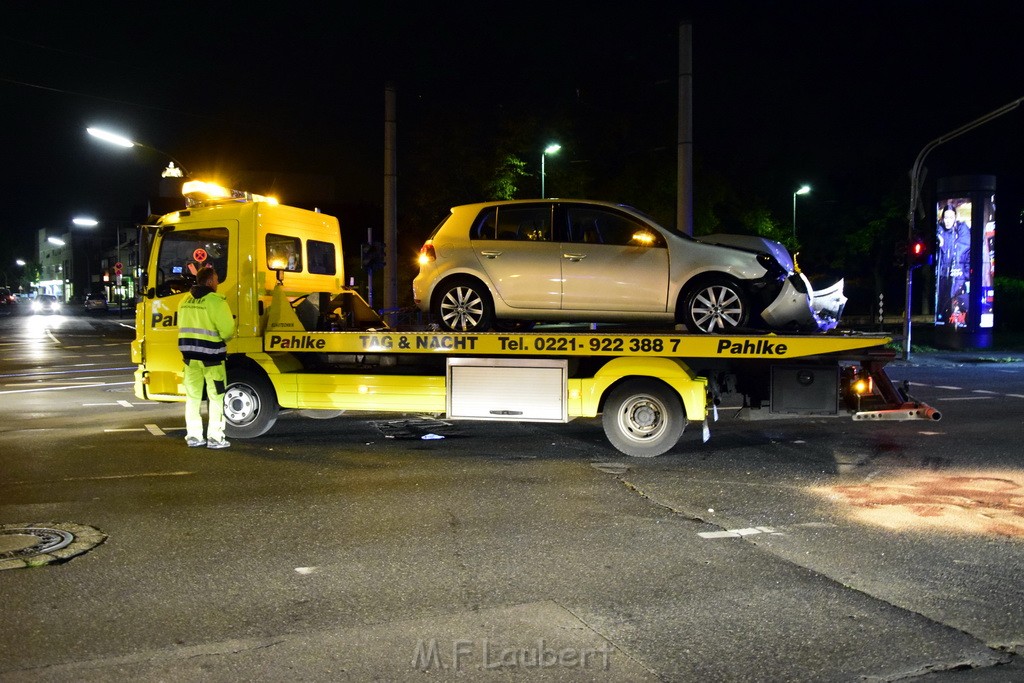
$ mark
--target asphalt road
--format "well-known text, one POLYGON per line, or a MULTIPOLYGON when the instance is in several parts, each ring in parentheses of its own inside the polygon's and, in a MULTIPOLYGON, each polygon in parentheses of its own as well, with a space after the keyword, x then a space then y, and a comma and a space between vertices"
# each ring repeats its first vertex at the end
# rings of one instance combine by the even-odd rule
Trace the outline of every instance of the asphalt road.
POLYGON ((0 571, 0 680, 506 680, 690 681, 695 680, 1021 680, 1018 655, 1024 648, 1024 602, 1018 568, 1024 555, 1024 484, 1019 443, 1024 414, 1024 363, 930 355, 891 365, 891 376, 912 381, 914 394, 944 412, 941 423, 861 423, 829 418, 746 422, 723 410, 707 444, 693 428, 668 455, 649 460, 627 459, 606 444, 598 420, 579 420, 565 425, 438 423, 411 415, 350 415, 327 421, 285 414, 270 434, 223 451, 184 448, 182 406, 141 402, 130 392, 129 321, 110 316, 0 319, 0 394, 6 407, 0 426, 0 525, 76 523, 101 530, 107 541, 64 563, 0 571))

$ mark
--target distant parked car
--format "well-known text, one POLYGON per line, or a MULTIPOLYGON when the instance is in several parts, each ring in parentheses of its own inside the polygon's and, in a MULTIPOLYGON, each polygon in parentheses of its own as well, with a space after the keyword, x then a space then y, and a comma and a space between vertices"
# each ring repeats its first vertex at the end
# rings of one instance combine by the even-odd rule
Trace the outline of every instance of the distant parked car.
POLYGON ((17 312, 17 306, 18 302, 16 296, 7 288, 0 288, 0 315, 11 315, 17 312))
POLYGON ((92 293, 85 296, 84 307, 86 311, 91 312, 99 311, 104 312, 108 310, 108 304, 104 294, 102 293, 92 293))
POLYGON ((780 242, 749 235, 709 235, 697 239, 665 229, 648 216, 628 206, 589 200, 520 200, 455 206, 423 245, 419 258, 420 271, 412 284, 415 304, 445 330, 470 331, 525 328, 536 322, 611 322, 682 323, 693 333, 723 334, 746 328, 823 332, 836 326, 846 301, 842 281, 816 292, 780 242))
POLYGON ((38 295, 31 303, 31 309, 33 313, 42 313, 53 314, 60 313, 62 306, 60 300, 56 297, 52 295, 38 295))

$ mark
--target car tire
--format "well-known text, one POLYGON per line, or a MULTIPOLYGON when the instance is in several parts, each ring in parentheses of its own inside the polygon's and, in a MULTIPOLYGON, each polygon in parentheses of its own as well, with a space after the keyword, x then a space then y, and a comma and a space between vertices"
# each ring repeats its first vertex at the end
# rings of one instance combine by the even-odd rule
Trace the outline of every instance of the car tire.
POLYGON ((620 452, 633 457, 655 457, 669 450, 677 443, 683 432, 687 422, 681 400, 676 392, 663 382, 649 378, 636 378, 627 380, 613 389, 606 400, 602 414, 602 423, 607 439, 620 452))
POLYGON ((746 295, 736 282, 726 277, 707 278, 689 289, 684 301, 682 321, 690 332, 708 334, 729 334, 745 326, 749 318, 750 309, 746 295))
POLYGON ((224 412, 226 420, 226 435, 235 438, 253 438, 263 435, 273 427, 279 414, 279 407, 273 387, 267 378, 259 372, 248 369, 236 369, 228 368, 228 384, 224 397, 224 412))
POLYGON ((494 320, 494 307, 487 289, 478 280, 462 277, 444 281, 433 298, 432 315, 443 330, 461 332, 483 332, 491 328, 494 320))

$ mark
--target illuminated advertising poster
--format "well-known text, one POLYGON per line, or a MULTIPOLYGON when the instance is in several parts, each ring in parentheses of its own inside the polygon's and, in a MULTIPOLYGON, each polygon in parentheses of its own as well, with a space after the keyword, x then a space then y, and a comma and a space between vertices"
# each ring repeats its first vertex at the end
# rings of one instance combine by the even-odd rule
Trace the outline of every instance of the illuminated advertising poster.
POLYGON ((940 200, 937 204, 936 251, 936 283, 935 324, 940 325, 950 325, 958 328, 967 326, 970 293, 971 233, 972 202, 970 198, 954 197, 940 200))
POLYGON ((995 195, 989 195, 984 202, 984 231, 981 249, 982 270, 981 277, 981 285, 982 293, 979 326, 983 328, 992 328, 994 323, 993 304, 994 300, 995 256, 994 248, 996 227, 995 208, 995 195))

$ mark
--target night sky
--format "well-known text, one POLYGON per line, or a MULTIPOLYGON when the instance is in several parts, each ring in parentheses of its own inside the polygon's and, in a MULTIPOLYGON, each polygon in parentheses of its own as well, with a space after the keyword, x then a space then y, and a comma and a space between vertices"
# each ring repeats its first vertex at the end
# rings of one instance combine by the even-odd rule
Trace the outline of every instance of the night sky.
MULTIPOLYGON (((144 207, 167 160, 159 154, 112 148, 85 135, 88 124, 111 128, 178 158, 195 176, 243 177, 249 171, 329 180, 324 203, 382 202, 384 83, 395 83, 399 134, 425 109, 489 112, 510 102, 528 107, 537 130, 535 145, 521 150, 521 157, 535 164, 544 145, 558 134, 544 125, 545 112, 569 101, 586 102, 588 115, 599 117, 603 107, 628 112, 639 148, 674 149, 679 23, 693 25, 694 153, 733 181, 739 193, 759 197, 782 222, 788 220, 793 189, 806 182, 816 189, 800 202, 827 203, 835 212, 895 186, 909 197, 908 170, 924 144, 1024 95, 1020 65, 1024 39, 1024 5, 1012 1, 722 2, 602 3, 295 3, 272 5, 213 3, 5 3, 0 34, 0 103, 3 109, 0 174, 7 199, 0 208, 0 253, 7 262, 29 248, 39 227, 61 228, 77 213, 120 219, 144 207)), ((928 177, 992 172, 1012 207, 1021 181, 1023 110, 1018 110, 931 152, 928 177)), ((399 199, 416 180, 402 170, 410 150, 398 148, 399 199)), ((561 151, 565 163, 590 156, 587 139, 561 151)), ((460 140, 456 129, 449 140, 453 149, 482 141, 460 140)), ((1000 211, 1002 229, 1018 224, 1000 211)), ((448 197, 438 197, 438 212, 448 207, 448 197)), ((630 202, 629 196, 592 198, 630 202)))

